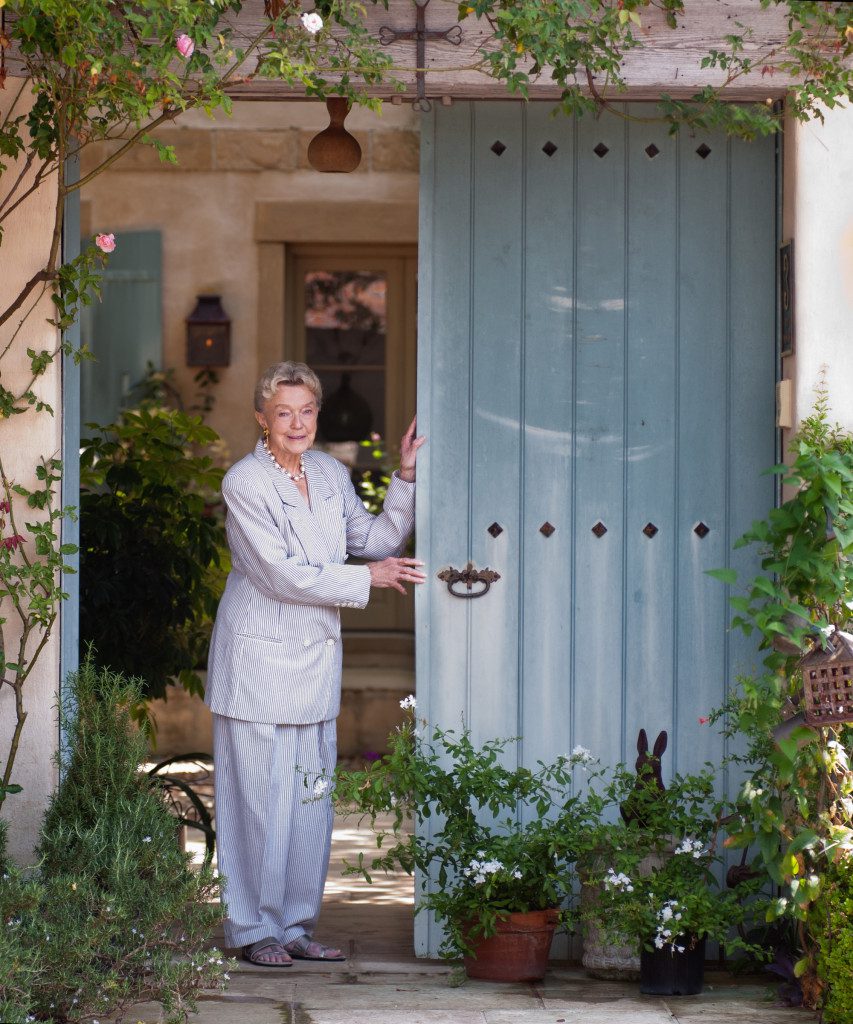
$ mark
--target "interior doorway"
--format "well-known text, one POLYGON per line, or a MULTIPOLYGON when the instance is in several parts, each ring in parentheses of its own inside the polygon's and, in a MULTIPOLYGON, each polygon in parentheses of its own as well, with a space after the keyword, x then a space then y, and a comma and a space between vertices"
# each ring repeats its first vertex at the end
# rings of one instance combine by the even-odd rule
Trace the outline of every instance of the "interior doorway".
MULTIPOLYGON (((356 482, 364 471, 397 467, 400 440, 416 408, 416 329, 417 245, 310 243, 286 245, 284 358, 307 362, 319 375, 325 392, 318 430, 318 445, 349 465, 356 482), (378 460, 373 455, 380 448, 388 457, 378 460)), ((338 745, 341 755, 356 758, 384 750, 387 735, 399 722, 399 700, 415 690, 414 598, 411 592, 405 596, 390 588, 374 592, 364 610, 342 609, 343 651, 342 699, 338 727, 338 745)))

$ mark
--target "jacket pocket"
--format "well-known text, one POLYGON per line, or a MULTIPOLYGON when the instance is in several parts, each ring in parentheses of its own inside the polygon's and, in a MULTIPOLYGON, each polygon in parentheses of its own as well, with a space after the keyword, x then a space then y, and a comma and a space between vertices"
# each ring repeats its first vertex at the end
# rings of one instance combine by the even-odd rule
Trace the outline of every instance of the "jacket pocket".
POLYGON ((238 635, 274 642, 282 641, 281 603, 257 592, 251 594, 244 622, 238 635))

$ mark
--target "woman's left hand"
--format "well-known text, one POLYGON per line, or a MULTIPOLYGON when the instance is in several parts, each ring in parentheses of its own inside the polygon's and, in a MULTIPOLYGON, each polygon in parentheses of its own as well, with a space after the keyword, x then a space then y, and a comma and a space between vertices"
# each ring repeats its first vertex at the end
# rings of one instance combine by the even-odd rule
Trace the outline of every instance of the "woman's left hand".
POLYGON ((407 482, 414 482, 416 474, 416 464, 417 452, 426 441, 426 435, 416 436, 417 419, 415 418, 401 441, 401 458, 399 476, 407 482))

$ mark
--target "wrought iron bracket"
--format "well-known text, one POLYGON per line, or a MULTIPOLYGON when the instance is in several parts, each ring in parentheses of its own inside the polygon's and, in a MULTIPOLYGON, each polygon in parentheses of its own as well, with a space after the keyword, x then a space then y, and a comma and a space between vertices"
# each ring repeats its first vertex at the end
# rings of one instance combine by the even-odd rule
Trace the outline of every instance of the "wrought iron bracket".
POLYGON ((431 109, 431 104, 426 95, 425 85, 426 63, 426 42, 434 40, 443 40, 455 46, 461 45, 462 37, 461 25, 457 24, 446 30, 426 30, 425 10, 430 0, 414 0, 416 9, 416 24, 414 29, 409 31, 401 31, 382 25, 379 30, 380 45, 387 46, 399 40, 414 40, 416 44, 416 70, 417 98, 413 104, 413 110, 425 113, 431 109))
POLYGON ((490 568, 478 569, 470 561, 462 571, 449 566, 437 574, 438 578, 447 584, 448 590, 453 596, 465 599, 471 599, 483 596, 489 591, 492 583, 500 579, 500 574, 490 568), (454 588, 460 583, 464 583, 467 591, 460 591, 454 588), (473 590, 475 584, 482 584, 482 589, 473 590))

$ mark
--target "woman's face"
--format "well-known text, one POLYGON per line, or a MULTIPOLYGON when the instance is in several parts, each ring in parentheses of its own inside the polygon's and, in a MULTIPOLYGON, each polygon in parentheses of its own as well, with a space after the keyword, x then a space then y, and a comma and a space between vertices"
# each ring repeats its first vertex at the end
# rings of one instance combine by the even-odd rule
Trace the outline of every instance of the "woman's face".
POLYGON ((274 395, 265 403, 263 413, 255 412, 259 425, 269 430, 269 444, 273 451, 281 451, 294 456, 300 456, 312 446, 316 435, 318 410, 316 401, 311 390, 303 385, 280 384, 274 395))

